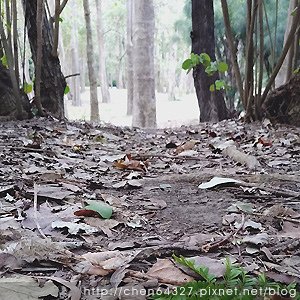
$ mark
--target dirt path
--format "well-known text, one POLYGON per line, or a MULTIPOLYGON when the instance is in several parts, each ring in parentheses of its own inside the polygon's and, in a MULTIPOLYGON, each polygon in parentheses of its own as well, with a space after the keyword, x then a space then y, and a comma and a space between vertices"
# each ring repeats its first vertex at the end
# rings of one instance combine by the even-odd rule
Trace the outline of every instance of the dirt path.
MULTIPOLYGON (((245 124, 234 121, 185 127, 174 129, 144 130, 114 127, 93 126, 86 123, 61 123, 44 120, 1 124, 0 157, 0 247, 0 293, 11 277, 15 286, 28 279, 28 286, 36 290, 36 283, 29 280, 36 277, 48 282, 52 295, 73 295, 72 299, 104 299, 95 294, 89 297, 93 288, 100 288, 109 291, 122 287, 136 286, 140 289, 155 290, 163 284, 171 287, 184 282, 187 277, 176 267, 172 265, 181 274, 177 276, 163 265, 171 260, 172 254, 212 259, 206 264, 213 269, 228 257, 253 272, 265 271, 268 276, 276 281, 289 282, 300 279, 300 175, 300 130, 296 128, 273 127, 269 124, 245 124), (216 182, 206 187, 202 185, 215 178, 216 182), (221 185, 219 177, 228 179, 221 185), (153 266, 158 268, 159 272, 153 273, 153 266)), ((45 289, 39 289, 40 297, 46 296, 45 289)), ((111 296, 105 299, 126 299, 111 296)), ((139 294, 138 299, 146 299, 139 294)))

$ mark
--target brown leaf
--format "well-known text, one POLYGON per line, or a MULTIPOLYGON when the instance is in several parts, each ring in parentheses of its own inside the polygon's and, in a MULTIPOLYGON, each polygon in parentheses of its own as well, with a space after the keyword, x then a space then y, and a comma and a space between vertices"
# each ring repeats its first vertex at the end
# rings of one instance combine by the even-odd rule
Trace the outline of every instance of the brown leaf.
POLYGON ((189 276, 185 274, 179 269, 168 259, 158 259, 156 263, 151 267, 147 273, 147 275, 156 278, 162 282, 177 285, 181 285, 185 283, 190 282, 194 280, 193 277, 189 276))
POLYGON ((181 145, 176 148, 175 153, 176 154, 178 155, 180 153, 188 150, 192 150, 194 147, 197 141, 193 140, 185 142, 183 145, 181 145))

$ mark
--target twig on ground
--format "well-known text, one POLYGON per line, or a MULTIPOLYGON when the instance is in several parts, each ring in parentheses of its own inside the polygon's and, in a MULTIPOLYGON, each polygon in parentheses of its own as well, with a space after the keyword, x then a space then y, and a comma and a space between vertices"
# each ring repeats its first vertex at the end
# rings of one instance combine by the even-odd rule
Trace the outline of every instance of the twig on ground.
POLYGON ((37 211, 38 193, 38 186, 34 181, 34 221, 36 225, 36 227, 41 235, 44 239, 48 239, 46 235, 43 232, 41 228, 38 220, 37 211))
POLYGON ((232 237, 236 237, 237 234, 243 229, 245 222, 245 217, 243 213, 242 216, 242 220, 241 224, 237 229, 226 236, 221 240, 220 241, 212 242, 211 242, 207 244, 203 245, 201 249, 205 252, 208 252, 217 248, 229 242, 232 237))

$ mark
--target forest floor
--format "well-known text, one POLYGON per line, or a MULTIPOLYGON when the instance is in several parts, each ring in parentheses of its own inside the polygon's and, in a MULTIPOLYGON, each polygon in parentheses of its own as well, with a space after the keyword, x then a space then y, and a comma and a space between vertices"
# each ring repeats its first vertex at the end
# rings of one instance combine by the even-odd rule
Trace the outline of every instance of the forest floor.
POLYGON ((242 266, 251 273, 265 272, 268 278, 283 283, 300 282, 300 128, 273 126, 266 121, 262 124, 245 124, 235 120, 170 129, 144 130, 75 122, 65 123, 40 119, 32 121, 0 123, 0 250, 0 299, 134 299, 141 300, 158 289, 167 289, 193 280, 195 274, 177 265, 172 258, 173 254, 193 257, 196 265, 207 266, 212 274, 219 278, 224 274, 225 258, 242 266))

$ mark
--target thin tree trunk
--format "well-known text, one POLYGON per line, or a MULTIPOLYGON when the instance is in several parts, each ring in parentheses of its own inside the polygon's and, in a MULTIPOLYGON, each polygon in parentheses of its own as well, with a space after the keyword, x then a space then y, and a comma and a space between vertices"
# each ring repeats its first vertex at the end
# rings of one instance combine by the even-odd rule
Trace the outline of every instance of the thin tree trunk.
POLYGON ((258 85, 258 89, 257 94, 255 98, 256 99, 255 108, 255 118, 257 119, 261 119, 262 112, 261 105, 261 96, 262 92, 263 76, 264 56, 264 32, 263 11, 263 0, 259 0, 258 14, 259 30, 259 68, 258 85))
POLYGON ((85 86, 86 82, 85 84, 86 75, 85 77, 86 73, 86 61, 83 57, 80 61, 80 93, 81 93, 85 92, 85 88, 86 88, 85 86))
POLYGON ((134 20, 133 57, 133 69, 134 89, 133 112, 133 126, 142 127, 156 127, 156 110, 155 87, 154 56, 154 37, 155 21, 153 0, 141 0, 137 1, 134 1, 134 20))
POLYGON ((60 6, 60 0, 55 0, 55 8, 54 23, 55 27, 54 28, 54 42, 53 44, 52 55, 55 57, 59 56, 58 55, 59 36, 59 28, 60 6))
MULTIPOLYGON (((79 59, 79 54, 78 50, 79 46, 78 39, 77 21, 78 20, 74 19, 73 24, 72 30, 71 49, 71 74, 76 74, 80 72, 79 59)), ((74 106, 81 106, 80 85, 80 78, 77 76, 75 76, 71 78, 71 84, 72 104, 74 106)), ((77 8, 77 4, 74 3, 74 8, 77 8)), ((79 76, 83 76, 82 74, 79 76)))
MULTIPOLYGON (((215 59, 215 47, 214 24, 213 0, 192 0, 192 52, 196 54, 207 53, 214 62, 215 59)), ((198 65, 193 71, 194 83, 197 95, 200 112, 200 122, 213 121, 219 121, 227 118, 227 111, 224 99, 220 91, 210 92, 210 87, 219 77, 216 73, 212 76, 207 75, 202 65, 198 65)))
POLYGON ((19 78, 20 80, 19 68, 19 64, 18 37, 18 29, 17 18, 18 20, 17 11, 17 5, 16 0, 12 0, 12 13, 13 25, 12 23, 13 31, 13 49, 14 61, 16 77, 17 82, 18 86, 20 85, 19 78))
POLYGON ((45 0, 37 0, 37 13, 36 17, 37 35, 37 47, 36 54, 35 75, 35 101, 34 101, 37 108, 40 116, 44 116, 43 109, 41 103, 41 75, 42 61, 42 57, 43 53, 42 53, 43 25, 44 1, 45 0))
POLYGON ((109 103, 110 101, 110 96, 109 89, 106 72, 105 51, 105 47, 103 35, 102 14, 102 0, 95 0, 96 4, 97 16, 97 34, 98 38, 99 60, 99 70, 100 82, 102 98, 102 102, 105 103, 109 103))
POLYGON ((118 89, 122 89, 124 88, 123 75, 123 66, 124 48, 124 44, 123 37, 119 35, 119 42, 118 40, 119 48, 119 60, 117 70, 117 87, 118 89))
POLYGON ((176 45, 173 45, 170 50, 169 57, 168 76, 168 97, 169 101, 173 101, 176 100, 175 90, 176 86, 176 69, 177 65, 173 62, 177 61, 177 49, 176 45))
POLYGON ((133 39, 133 7, 133 0, 127 0, 127 42, 126 46, 127 52, 127 115, 132 115, 133 105, 133 39))
MULTIPOLYGON (((275 86, 278 87, 284 84, 288 81, 291 76, 292 72, 292 62, 294 54, 294 48, 292 47, 291 46, 284 60, 281 68, 279 71, 277 76, 275 80, 275 86)), ((287 21, 284 38, 284 44, 285 44, 289 35, 292 26, 293 20, 296 17, 292 15, 293 10, 297 7, 298 3, 298 0, 290 0, 288 12, 287 21)))
POLYGON ((87 56, 88 68, 90 87, 90 110, 91 108, 90 117, 91 121, 95 121, 95 122, 99 121, 99 111, 97 91, 97 78, 95 70, 93 45, 92 34, 91 22, 90 15, 89 0, 83 0, 84 13, 85 17, 86 26, 87 48, 87 56))
POLYGON ((244 95, 246 115, 245 119, 249 120, 253 117, 253 113, 254 95, 255 91, 254 88, 254 43, 253 38, 255 30, 255 27, 258 10, 258 0, 251 0, 247 1, 247 11, 247 30, 246 37, 247 35, 246 44, 246 53, 245 80, 244 95))
POLYGON ((236 80, 237 87, 243 104, 245 107, 246 102, 244 98, 244 92, 241 74, 237 59, 237 47, 235 44, 230 22, 228 7, 227 2, 226 0, 221 0, 223 16, 224 20, 226 36, 228 42, 228 46, 230 50, 231 57, 231 61, 233 66, 234 73, 236 80))

